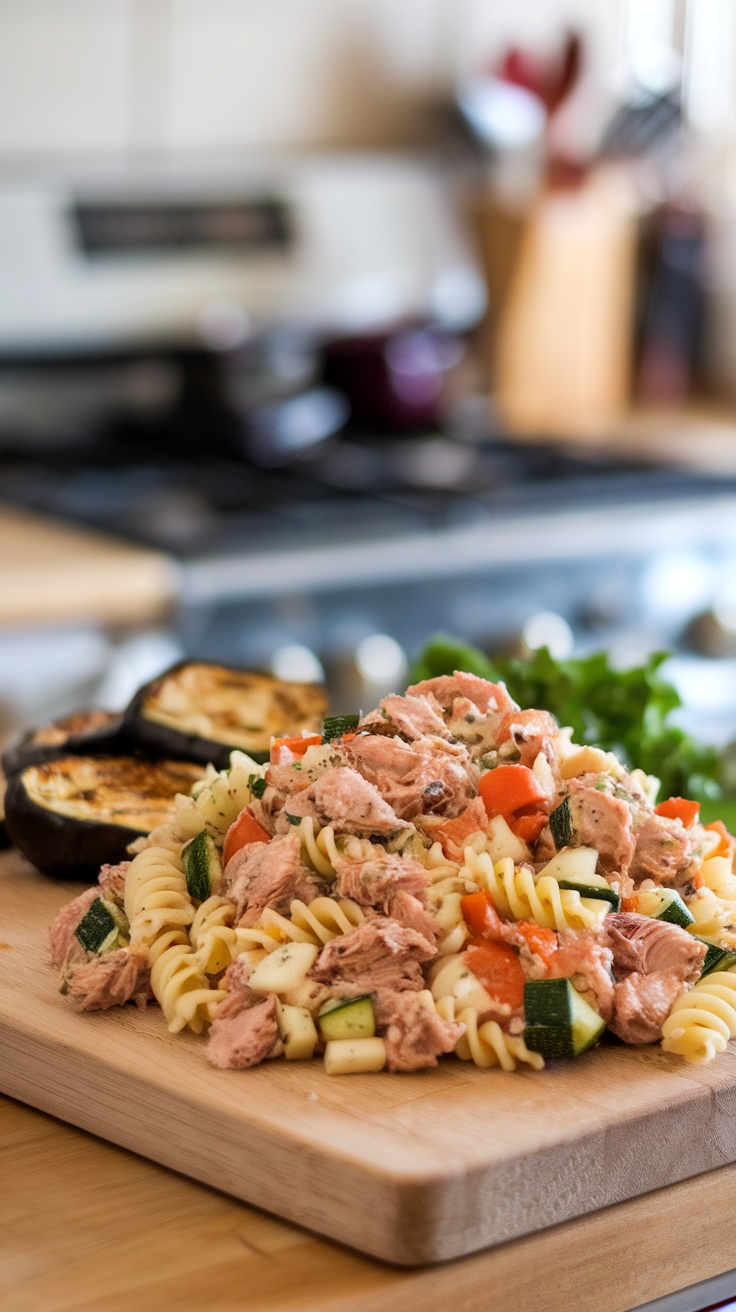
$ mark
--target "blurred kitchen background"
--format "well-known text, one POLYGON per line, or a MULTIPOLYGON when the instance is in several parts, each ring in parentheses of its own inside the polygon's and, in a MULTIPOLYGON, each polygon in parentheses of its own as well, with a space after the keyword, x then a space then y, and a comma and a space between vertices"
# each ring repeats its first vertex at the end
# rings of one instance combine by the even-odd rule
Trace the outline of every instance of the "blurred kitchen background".
POLYGON ((685 700, 682 724, 716 744, 736 735, 736 4, 723 0, 258 0, 0 0, 0 735, 85 703, 121 707, 138 684, 184 654, 273 669, 288 678, 328 677, 339 710, 366 707, 402 680, 425 639, 440 629, 499 653, 547 644, 557 656, 605 647, 624 665, 666 646, 675 653, 667 668, 685 700))

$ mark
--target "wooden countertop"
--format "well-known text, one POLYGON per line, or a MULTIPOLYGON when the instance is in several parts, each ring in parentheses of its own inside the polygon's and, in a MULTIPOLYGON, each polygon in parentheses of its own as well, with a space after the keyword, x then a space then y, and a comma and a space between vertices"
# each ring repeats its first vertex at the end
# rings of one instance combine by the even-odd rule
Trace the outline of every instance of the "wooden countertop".
POLYGON ((730 1269, 734 1263, 732 1214, 736 1203, 736 1165, 728 1167, 461 1261, 411 1271, 395 1269, 312 1235, 5 1098, 0 1098, 0 1306, 7 1312, 130 1312, 130 1307, 167 1312, 385 1312, 445 1312, 449 1306, 464 1312, 605 1312, 620 1312, 730 1269))
POLYGON ((112 623, 145 622, 161 618, 178 592, 176 564, 162 553, 127 545, 114 539, 10 507, 0 505, 0 625, 24 625, 90 622, 112 623))

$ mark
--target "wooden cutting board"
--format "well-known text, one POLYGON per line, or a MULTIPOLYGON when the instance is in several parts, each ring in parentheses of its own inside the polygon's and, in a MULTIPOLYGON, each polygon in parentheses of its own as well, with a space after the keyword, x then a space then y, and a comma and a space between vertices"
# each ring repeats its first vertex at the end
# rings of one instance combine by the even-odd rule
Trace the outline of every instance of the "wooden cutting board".
POLYGON ((79 1015, 58 994, 46 950, 46 927, 60 905, 79 890, 40 876, 14 852, 0 855, 0 1091, 140 1154, 332 1238, 397 1264, 418 1264, 445 1260, 512 1239, 736 1160, 736 1053, 729 1051, 705 1068, 693 1068, 655 1048, 602 1047, 575 1062, 557 1063, 541 1073, 482 1071, 449 1057, 436 1071, 327 1078, 320 1063, 271 1062, 247 1072, 220 1072, 207 1065, 199 1037, 168 1035, 158 1008, 79 1015))

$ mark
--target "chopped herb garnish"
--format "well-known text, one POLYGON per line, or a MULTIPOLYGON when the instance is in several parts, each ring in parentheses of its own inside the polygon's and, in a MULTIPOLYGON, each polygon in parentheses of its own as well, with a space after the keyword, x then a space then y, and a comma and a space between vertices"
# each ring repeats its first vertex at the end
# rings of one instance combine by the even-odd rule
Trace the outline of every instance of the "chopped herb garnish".
POLYGON ((253 773, 248 780, 250 790, 254 797, 261 799, 266 789, 267 785, 266 779, 253 773))

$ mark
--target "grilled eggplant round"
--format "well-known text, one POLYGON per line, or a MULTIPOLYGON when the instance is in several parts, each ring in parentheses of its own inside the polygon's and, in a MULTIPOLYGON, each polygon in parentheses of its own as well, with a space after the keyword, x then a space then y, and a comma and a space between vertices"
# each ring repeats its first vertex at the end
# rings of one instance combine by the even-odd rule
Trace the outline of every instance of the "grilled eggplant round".
POLYGON ((153 762, 126 757, 85 757, 72 755, 27 767, 9 780, 5 801, 6 824, 11 840, 36 867, 51 875, 75 878, 95 878, 102 863, 114 864, 126 858, 128 844, 167 820, 176 793, 187 793, 204 772, 198 763, 168 760, 153 762))
POLYGON ((178 664, 139 690, 126 712, 125 725, 130 737, 152 754, 213 763, 219 769, 228 767, 231 750, 240 749, 259 761, 267 760, 272 736, 297 735, 303 731, 319 733, 324 716, 330 712, 326 690, 320 684, 287 682, 266 674, 197 661, 186 661, 178 664))
POLYGON ((93 709, 74 713, 31 730, 4 751, 1 758, 3 770, 8 778, 30 765, 52 760, 71 753, 82 755, 119 753, 125 751, 123 728, 123 714, 93 709))

